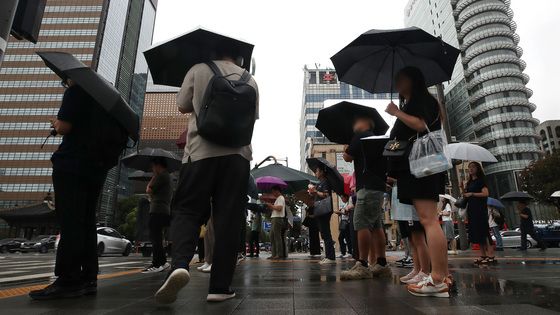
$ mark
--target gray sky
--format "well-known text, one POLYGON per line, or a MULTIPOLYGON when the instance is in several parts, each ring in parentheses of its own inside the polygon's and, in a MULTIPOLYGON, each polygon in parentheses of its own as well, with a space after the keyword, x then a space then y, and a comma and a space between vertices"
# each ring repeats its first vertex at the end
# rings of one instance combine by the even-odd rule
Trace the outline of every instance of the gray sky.
MULTIPOLYGON (((248 0, 240 1, 218 0, 196 1, 174 0, 160 0, 153 43, 165 40, 200 26, 250 42, 255 44, 256 74, 261 96, 260 103, 260 119, 256 125, 253 139, 254 161, 258 162, 268 155, 279 157, 289 157, 290 167, 299 168, 299 125, 302 100, 303 65, 318 63, 330 66, 329 57, 366 30, 403 27, 403 10, 408 0, 352 0, 346 1, 330 0, 276 1, 248 0)), ((532 78, 528 86, 535 92, 531 100, 538 108, 534 116, 542 121, 548 119, 560 119, 557 107, 558 97, 554 97, 553 91, 559 88, 557 76, 560 72, 559 44, 557 37, 560 31, 557 15, 560 10, 560 0, 512 0, 512 6, 521 39, 520 45, 524 50, 523 58, 528 64, 525 72, 532 78)), ((377 102, 373 104, 380 112, 384 110, 386 102, 377 102)))

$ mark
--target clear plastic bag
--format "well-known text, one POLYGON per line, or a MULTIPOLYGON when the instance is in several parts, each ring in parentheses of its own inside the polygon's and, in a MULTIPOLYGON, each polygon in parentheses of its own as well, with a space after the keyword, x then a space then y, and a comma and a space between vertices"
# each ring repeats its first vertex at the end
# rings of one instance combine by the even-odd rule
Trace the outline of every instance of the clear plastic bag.
POLYGON ((428 134, 418 138, 413 144, 409 158, 411 174, 417 178, 421 178, 446 171, 452 167, 452 163, 451 159, 447 153, 447 140, 446 135, 443 129, 431 132, 428 128, 428 134))

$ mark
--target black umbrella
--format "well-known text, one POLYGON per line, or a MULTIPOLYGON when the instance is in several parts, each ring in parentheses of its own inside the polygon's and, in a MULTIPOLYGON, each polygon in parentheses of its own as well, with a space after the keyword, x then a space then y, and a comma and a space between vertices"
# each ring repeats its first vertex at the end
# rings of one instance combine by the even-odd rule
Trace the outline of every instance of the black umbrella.
POLYGON ((335 167, 324 158, 319 157, 317 158, 310 158, 306 159, 307 165, 308 163, 309 168, 315 172, 317 168, 319 168, 325 171, 327 180, 331 187, 334 192, 340 195, 344 195, 344 179, 335 167))
POLYGON ((151 172, 146 172, 141 170, 137 170, 130 173, 129 172, 128 178, 129 180, 138 181, 151 181, 149 180, 153 177, 153 173, 151 172))
POLYGON ((525 201, 534 199, 534 197, 529 194, 525 192, 515 191, 514 191, 506 193, 499 199, 506 201, 525 201))
POLYGON ((351 141, 354 135, 353 126, 354 120, 358 117, 364 117, 371 118, 374 123, 374 134, 381 135, 385 134, 389 127, 376 109, 369 107, 349 102, 344 101, 320 110, 317 118, 316 126, 330 141, 341 144, 350 144, 351 141))
POLYGON ((121 160, 124 165, 129 168, 140 170, 147 172, 151 171, 151 163, 154 158, 163 158, 167 163, 167 171, 172 172, 179 170, 183 161, 173 153, 162 149, 156 148, 146 148, 140 150, 125 157, 121 160))
POLYGON ((109 82, 97 73, 70 54, 65 52, 36 52, 43 60, 48 67, 64 80, 70 78, 85 91, 112 116, 127 130, 129 137, 135 141, 139 140, 139 117, 123 98, 118 90, 109 82))
POLYGON ((237 52, 239 57, 243 57, 243 65, 246 70, 249 70, 252 52, 254 45, 200 28, 151 47, 144 52, 154 83, 159 84, 180 87, 188 70, 193 66, 197 64, 216 60, 219 56, 218 50, 222 47, 227 47, 237 52))
POLYGON ((401 69, 408 66, 417 67, 424 74, 428 87, 450 80, 460 50, 416 27, 402 29, 390 30, 371 30, 361 35, 336 54, 331 58, 340 80, 373 93, 393 93, 393 87, 394 75, 401 69))
POLYGON ((312 175, 284 166, 280 164, 271 164, 264 167, 258 168, 251 170, 251 175, 255 178, 266 176, 270 176, 277 177, 283 180, 288 184, 288 188, 286 191, 289 193, 294 193, 301 190, 307 189, 308 183, 317 183, 318 179, 312 175))

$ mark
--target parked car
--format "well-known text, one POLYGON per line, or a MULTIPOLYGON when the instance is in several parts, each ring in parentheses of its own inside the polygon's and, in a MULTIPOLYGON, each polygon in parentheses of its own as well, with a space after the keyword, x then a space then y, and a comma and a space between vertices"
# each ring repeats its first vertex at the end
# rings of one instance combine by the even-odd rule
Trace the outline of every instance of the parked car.
POLYGON ((32 252, 47 253, 51 249, 55 249, 56 235, 39 235, 33 239, 22 242, 20 247, 18 250, 21 252, 32 252))
POLYGON ((132 249, 132 243, 118 232, 112 228, 108 227, 97 227, 97 252, 99 257, 105 254, 122 254, 123 256, 127 256, 131 253, 132 249))
POLYGON ((552 224, 545 224, 541 225, 539 224, 535 225, 535 231, 541 238, 549 247, 560 247, 560 223, 556 222, 552 224))
POLYGON ((24 238, 8 238, 0 240, 0 253, 14 252, 15 250, 20 248, 22 243, 26 241, 28 241, 24 238))
MULTIPOLYGON (((508 230, 506 231, 502 231, 500 232, 502 236, 503 242, 503 247, 506 248, 517 248, 521 247, 521 232, 517 230, 508 230)), ((531 236, 527 235, 527 248, 531 248, 536 245, 537 245, 537 241, 532 238, 531 236)), ((495 244, 495 240, 496 241, 494 236, 492 236, 492 239, 495 244)))

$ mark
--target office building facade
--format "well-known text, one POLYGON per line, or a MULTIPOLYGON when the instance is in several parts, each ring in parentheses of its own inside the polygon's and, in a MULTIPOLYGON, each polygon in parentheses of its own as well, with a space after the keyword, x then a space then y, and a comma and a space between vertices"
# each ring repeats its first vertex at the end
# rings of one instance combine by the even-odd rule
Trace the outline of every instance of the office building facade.
POLYGON ((359 88, 355 87, 339 81, 335 71, 332 69, 315 66, 304 66, 303 96, 301 112, 300 129, 300 163, 302 170, 307 170, 305 159, 312 156, 311 151, 313 144, 317 144, 328 143, 328 141, 315 126, 319 112, 324 106, 324 102, 328 100, 373 100, 390 99, 390 93, 376 94, 372 94, 359 88))
POLYGON ((542 151, 546 154, 551 154, 560 148, 560 120, 547 120, 538 125, 536 129, 537 132, 540 136, 540 142, 542 151))
MULTIPOLYGON (((50 138, 42 149, 41 145, 49 133, 51 119, 56 117, 64 91, 57 76, 47 68, 34 52, 39 51, 62 51, 71 53, 98 72, 110 82, 115 85, 135 110, 141 115, 148 68, 138 52, 150 46, 155 16, 157 0, 48 0, 37 45, 10 38, 0 73, 0 175, 0 208, 19 206, 43 200, 48 192, 52 190, 50 157, 61 141, 61 137, 50 138)), ((106 222, 112 213, 119 179, 119 170, 113 170, 104 191, 99 216, 101 222, 106 222)))
POLYGON ((499 161, 485 166, 492 194, 499 195, 512 190, 517 190, 517 172, 525 167, 540 156, 539 137, 535 130, 538 121, 532 117, 532 113, 537 107, 528 100, 533 94, 526 86, 530 78, 523 72, 527 64, 521 59, 523 51, 518 45, 519 41, 509 0, 410 0, 405 9, 405 25, 419 27, 453 45, 461 49, 461 55, 457 62, 452 79, 444 84, 446 104, 452 135, 459 141, 475 142, 490 150, 499 161))

